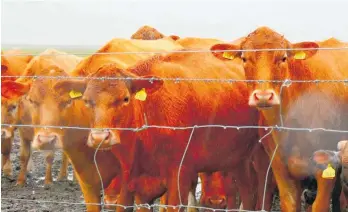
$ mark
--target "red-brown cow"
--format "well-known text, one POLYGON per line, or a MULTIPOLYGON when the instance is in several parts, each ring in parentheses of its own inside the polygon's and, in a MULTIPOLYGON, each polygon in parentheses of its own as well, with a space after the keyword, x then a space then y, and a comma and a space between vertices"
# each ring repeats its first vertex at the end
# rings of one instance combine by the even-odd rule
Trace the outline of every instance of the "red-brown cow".
MULTIPOLYGON (((148 40, 156 40, 165 38, 166 36, 161 33, 156 29, 150 26, 145 25, 145 26, 140 27, 131 37, 131 39, 148 40)), ((175 35, 170 35, 169 38, 176 40, 180 39, 180 37, 175 35)))
MULTIPOLYGON (((163 38, 165 39, 151 40, 137 40, 121 39, 115 38, 108 42, 102 47, 94 54, 86 58, 73 70, 72 75, 75 76, 87 76, 88 74, 96 72, 103 65, 112 63, 117 65, 117 67, 122 68, 127 68, 135 64, 139 61, 143 60, 154 55, 152 52, 176 50, 182 48, 182 46, 176 43, 171 39, 163 38), (146 54, 116 54, 119 52, 139 52, 141 51, 149 52, 146 54)), ((147 203, 145 202, 153 197, 146 196, 146 192, 141 188, 148 185, 140 185, 145 182, 137 181, 132 183, 139 185, 140 183, 139 189, 133 188, 133 194, 135 194, 137 200, 136 203, 147 203)), ((118 200, 112 198, 116 196, 117 191, 111 192, 113 187, 118 186, 115 184, 111 184, 109 189, 107 189, 106 196, 106 201, 115 203, 118 200)), ((151 188, 153 189, 150 193, 154 192, 159 194, 163 194, 163 189, 161 185, 156 185, 154 184, 162 180, 159 179, 152 179, 151 188)), ((165 202, 164 198, 160 201, 165 202)), ((127 157, 131 157, 131 155, 127 155, 127 157)), ((112 208, 111 206, 108 208, 112 208)))
MULTIPOLYGON (((257 110, 249 107, 246 98, 248 94, 245 83, 197 82, 188 81, 184 83, 156 80, 149 82, 148 77, 195 78, 220 78, 239 79, 239 67, 235 63, 221 62, 208 53, 197 54, 193 53, 173 53, 166 56, 154 57, 127 70, 119 70, 116 65, 109 64, 104 66, 91 76, 96 77, 108 76, 119 77, 141 77, 146 80, 121 81, 117 80, 111 80, 103 81, 91 79, 88 83, 80 81, 66 81, 65 83, 84 93, 83 98, 86 105, 94 110, 94 121, 92 125, 94 128, 125 127, 137 128, 146 124, 164 126, 187 126, 211 124, 243 126, 257 125, 259 115, 257 110), (148 96, 146 101, 142 101, 144 97, 144 88, 148 96)), ((120 204, 129 205, 133 203, 131 195, 128 191, 128 182, 142 173, 154 176, 158 176, 165 180, 164 184, 168 193, 168 205, 179 205, 178 182, 178 175, 179 165, 192 130, 175 130, 163 128, 150 128, 139 132, 127 130, 92 130, 87 143, 89 146, 105 148, 116 145, 111 151, 120 159, 123 172, 120 200, 120 204), (141 154, 137 154, 135 159, 129 160, 129 155, 137 151, 133 148, 137 140, 143 145, 141 154)), ((193 180, 198 172, 228 171, 239 166, 240 175, 246 171, 244 161, 248 159, 248 154, 255 145, 258 139, 258 131, 254 129, 236 129, 213 127, 195 129, 194 133, 181 168, 180 179, 180 198, 185 206, 193 180)), ((245 210, 255 208, 255 200, 249 197, 253 190, 240 193, 245 210)), ((250 184, 245 178, 240 186, 250 184)))
MULTIPOLYGON (((30 116, 30 109, 23 106, 27 100, 21 97, 18 93, 23 93, 27 92, 27 87, 23 86, 17 87, 11 87, 12 84, 17 84, 12 81, 2 81, 2 115, 6 118, 2 120, 2 124, 32 124, 32 120, 30 116)), ((46 165, 45 186, 52 184, 52 165, 54 157, 54 145, 44 145, 39 142, 32 142, 33 138, 33 129, 20 127, 19 132, 21 145, 20 150, 20 160, 21 168, 17 180, 17 185, 22 186, 26 184, 27 169, 30 158, 31 151, 31 147, 40 150, 46 150, 46 165)), ((72 70, 81 59, 81 58, 71 55, 66 55, 66 53, 58 51, 54 49, 47 49, 39 55, 30 60, 30 61, 22 72, 22 76, 45 75, 49 71, 51 66, 56 65, 61 68, 67 70, 72 70), (45 55, 54 55, 56 54, 64 54, 57 57, 48 57, 45 55)), ((67 178, 68 158, 63 153, 62 164, 58 178, 58 180, 63 180, 67 178)), ((28 78, 19 78, 15 81, 23 83, 32 80, 28 78)), ((9 131, 10 128, 3 128, 9 131)))
MULTIPOLYGON (((100 203, 100 193, 101 183, 94 161, 95 150, 86 145, 86 141, 88 137, 88 130, 82 130, 71 128, 62 128, 59 126, 80 127, 89 127, 91 116, 92 113, 85 107, 84 102, 80 100, 72 101, 76 92, 72 91, 71 87, 60 84, 61 80, 53 78, 51 79, 37 79, 32 81, 20 82, 8 82, 4 85, 2 85, 2 89, 7 89, 14 88, 13 92, 7 95, 18 96, 24 96, 23 107, 30 111, 30 117, 34 125, 45 126, 58 126, 50 128, 35 127, 32 139, 33 143, 37 143, 41 146, 46 146, 50 147, 54 144, 62 148, 72 164, 86 203, 100 203), (23 87, 27 88, 23 90, 17 89, 23 87)), ((104 187, 108 186, 114 177, 120 173, 120 164, 114 155, 110 152, 98 152, 96 156, 99 171, 102 177, 104 187)), ((49 70, 45 76, 70 76, 62 69, 54 65, 49 67, 49 70)), ((88 211, 98 211, 101 206, 90 204, 86 206, 88 211)))
MULTIPOLYGON (((27 55, 23 56, 17 54, 22 54, 26 52, 19 50, 8 50, 4 52, 1 50, 1 76, 2 74, 1 82, 11 80, 15 80, 15 77, 4 77, 7 76, 18 76, 22 75, 25 68, 30 61, 34 57, 31 55, 27 55)), ((12 149, 12 144, 14 137, 14 133, 15 127, 5 126, 1 126, 1 144, 2 164, 1 168, 3 171, 5 176, 12 176, 12 166, 10 158, 10 154, 12 149)), ((17 118, 17 105, 15 100, 10 100, 2 97, 1 110, 1 123, 13 124, 17 118)))
MULTIPOLYGON (((252 167, 255 171, 251 175, 249 180, 253 182, 257 183, 258 193, 256 210, 261 210, 262 208, 264 192, 264 188, 267 171, 269 164, 269 160, 268 156, 263 147, 258 143, 255 148, 251 154, 250 162, 252 162, 252 167)), ((211 46, 223 42, 217 39, 201 38, 197 38, 189 37, 177 40, 176 42, 186 48, 192 48, 202 50, 208 50, 211 46)), ((276 186, 273 176, 272 170, 270 170, 268 175, 267 188, 265 195, 265 201, 263 210, 270 210, 271 208, 273 192, 276 186)), ((208 183, 225 184, 223 181, 228 182, 232 179, 226 179, 222 177, 223 173, 215 174, 212 181, 206 180, 202 180, 209 185, 202 185, 203 188, 208 188, 212 186, 208 183), (221 182, 215 182, 221 180, 221 182)), ((230 43, 232 44, 238 45, 246 38, 242 37, 230 43)), ((246 178, 246 176, 235 174, 231 173, 237 181, 237 185, 239 180, 238 177, 246 178)), ((210 207, 214 207, 214 205, 207 205, 208 200, 204 198, 209 196, 205 196, 200 200, 205 203, 205 205, 210 207)), ((235 63, 242 66, 242 60, 234 60, 235 63)), ((260 132, 260 136, 262 137, 267 133, 262 129, 260 132)), ((223 190, 222 193, 215 193, 222 198, 225 194, 223 190)), ((203 178, 207 175, 203 174, 200 176, 203 178)), ((243 70, 239 74, 244 75, 243 70)), ((224 185, 230 187, 234 185, 224 185)), ((218 189, 215 189, 215 192, 218 192, 218 189)), ((238 169, 234 172, 238 173, 238 169)), ((243 187, 239 189, 244 189, 243 187)), ((224 197, 227 199, 229 197, 224 197)), ((204 190, 201 191, 204 192, 204 190)))
POLYGON ((236 209, 237 207, 236 199, 238 190, 237 189, 235 180, 233 178, 233 172, 215 172, 211 174, 209 173, 200 173, 199 176, 201 180, 201 189, 202 191, 200 199, 200 204, 207 207, 218 209, 236 209))
POLYGON ((6 76, 21 76, 28 63, 30 62, 33 57, 33 56, 24 51, 16 49, 10 49, 12 50, 1 51, 1 75, 3 76, 0 81, 11 80, 16 80, 16 77, 3 77, 6 76))
MULTIPOLYGON (((280 83, 276 80, 282 81, 286 79, 295 80, 341 80, 347 78, 348 74, 348 50, 316 50, 320 46, 340 47, 348 45, 340 42, 331 40, 327 42, 307 42, 291 43, 278 33, 267 27, 260 27, 248 35, 240 45, 222 44, 214 45, 211 50, 223 50, 212 53, 221 60, 230 60, 234 58, 241 58, 244 63, 246 78, 250 80, 274 80, 273 82, 249 83, 250 93, 248 100, 250 106, 259 109, 262 113, 262 126, 284 126, 296 128, 332 128, 340 130, 347 130, 347 104, 348 100, 344 85, 340 83, 299 83, 293 82, 289 87, 289 83, 280 83), (267 49, 267 50, 222 53, 224 50, 245 50, 249 49, 267 49), (305 51, 301 48, 312 48, 305 51), (273 51, 269 49, 281 49, 273 51)), ((271 134, 262 141, 270 157, 276 149, 277 151, 272 162, 272 166, 280 194, 282 211, 300 211, 300 196, 301 192, 300 181, 310 175, 314 175, 318 182, 318 192, 313 207, 313 211, 329 211, 330 194, 335 181, 321 177, 323 171, 314 166, 310 166, 309 159, 314 151, 320 148, 327 149, 335 149, 337 142, 343 138, 343 134, 323 131, 302 131, 280 130, 274 129, 271 134), (277 143, 280 147, 275 149, 277 143)))

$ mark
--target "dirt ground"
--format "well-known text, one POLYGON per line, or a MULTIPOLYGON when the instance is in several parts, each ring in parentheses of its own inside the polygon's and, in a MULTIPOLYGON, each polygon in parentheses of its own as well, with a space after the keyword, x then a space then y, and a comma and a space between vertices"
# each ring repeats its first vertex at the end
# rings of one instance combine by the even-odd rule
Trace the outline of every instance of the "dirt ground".
MULTIPOLYGON (((14 172, 14 179, 9 179, 2 176, 1 181, 1 211, 12 212, 18 211, 37 212, 49 212, 57 211, 61 212, 70 211, 85 211, 85 207, 83 203, 83 197, 79 185, 74 183, 72 180, 72 167, 69 165, 69 177, 68 181, 62 182, 57 182, 56 179, 59 170, 62 153, 60 152, 56 152, 53 169, 54 184, 49 188, 44 188, 45 162, 44 153, 40 152, 33 152, 32 158, 33 160, 31 172, 29 173, 26 186, 22 188, 16 186, 16 178, 20 169, 19 160, 19 143, 18 136, 16 136, 11 155, 11 159, 14 172)), ((273 203, 272 211, 280 211, 279 202, 279 198, 276 194, 273 203)), ((199 188, 197 188, 198 192, 196 196, 199 197, 199 188)), ((157 207, 154 211, 158 211, 157 207)))

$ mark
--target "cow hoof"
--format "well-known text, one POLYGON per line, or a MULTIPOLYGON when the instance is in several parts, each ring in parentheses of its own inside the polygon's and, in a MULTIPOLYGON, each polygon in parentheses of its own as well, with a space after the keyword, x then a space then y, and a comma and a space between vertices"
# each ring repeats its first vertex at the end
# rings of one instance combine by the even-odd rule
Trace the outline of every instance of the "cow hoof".
POLYGON ((54 184, 50 183, 45 183, 44 185, 44 189, 47 190, 49 190, 52 186, 54 184))
POLYGON ((59 176, 57 179, 58 182, 64 182, 68 181, 68 179, 66 175, 64 176, 59 176))
POLYGON ((17 187, 23 187, 27 184, 25 182, 21 181, 17 181, 16 186, 17 187))

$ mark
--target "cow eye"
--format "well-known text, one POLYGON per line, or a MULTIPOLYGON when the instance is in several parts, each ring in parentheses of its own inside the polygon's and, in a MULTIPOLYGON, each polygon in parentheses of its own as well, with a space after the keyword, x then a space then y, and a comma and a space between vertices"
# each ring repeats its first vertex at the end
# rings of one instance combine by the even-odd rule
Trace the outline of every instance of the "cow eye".
POLYGON ((282 59, 282 62, 286 62, 287 58, 285 55, 282 59))
POLYGON ((72 100, 70 99, 68 100, 63 102, 62 105, 64 107, 70 106, 72 102, 72 100))
POLYGON ((29 97, 27 96, 26 98, 30 103, 34 105, 38 105, 38 103, 34 101, 29 97))
POLYGON ((88 107, 93 107, 94 104, 92 100, 84 99, 85 106, 88 107))
POLYGON ((13 112, 17 107, 17 105, 10 105, 8 108, 8 112, 13 112))
POLYGON ((123 101, 126 103, 130 102, 129 101, 129 97, 125 97, 123 101))
POLYGON ((247 59, 244 57, 241 58, 244 63, 246 63, 247 59))

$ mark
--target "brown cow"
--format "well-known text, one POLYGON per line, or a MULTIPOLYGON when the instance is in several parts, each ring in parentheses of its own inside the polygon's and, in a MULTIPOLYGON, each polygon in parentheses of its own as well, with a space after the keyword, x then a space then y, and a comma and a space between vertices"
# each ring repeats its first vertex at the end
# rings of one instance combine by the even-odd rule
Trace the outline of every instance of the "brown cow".
MULTIPOLYGON (((245 83, 193 82, 177 83, 170 81, 155 80, 151 83, 147 80, 124 81, 116 80, 109 80, 103 81, 90 79, 88 83, 80 81, 65 81, 70 85, 84 93, 83 98, 87 106, 93 109, 95 118, 92 127, 96 128, 115 127, 127 127, 136 128, 144 125, 146 116, 147 123, 151 125, 168 126, 187 126, 209 124, 234 125, 243 126, 257 124, 259 115, 256 110, 248 106, 246 98, 248 94, 245 83), (145 88, 148 96, 145 102, 135 99, 136 93, 141 91, 145 88)), ((192 130, 177 130, 157 128, 152 128, 138 132, 119 130, 92 130, 87 144, 95 148, 103 141, 100 148, 108 148, 115 145, 111 150, 121 161, 123 173, 120 200, 120 204, 129 205, 133 202, 127 186, 129 181, 143 173, 154 176, 159 176, 165 180, 164 184, 167 188, 169 205, 176 205, 180 203, 177 189, 179 164, 190 134, 192 130), (127 160, 129 154, 134 154, 136 141, 140 141, 143 146, 141 153, 133 160, 127 160)), ((246 176, 244 162, 248 157, 248 153, 254 146, 258 139, 258 131, 252 129, 196 128, 181 169, 180 184, 182 204, 186 205, 188 194, 196 173, 201 172, 228 171, 239 166, 239 174, 246 176)), ((193 53, 173 53, 166 56, 157 56, 138 64, 134 67, 127 70, 121 70, 115 65, 110 64, 104 66, 91 76, 96 77, 141 77, 145 79, 149 77, 194 78, 223 78, 238 79, 240 75, 239 67, 235 63, 221 62, 208 53, 197 54, 193 53)), ((253 190, 241 193, 244 209, 252 209, 255 205, 254 199, 249 198, 253 190)), ((245 178, 241 185, 246 185, 250 183, 245 178)))
MULTIPOLYGON (((245 74, 248 80, 283 80, 287 79, 294 80, 337 80, 347 78, 348 72, 347 50, 316 50, 320 46, 342 47, 348 45, 332 40, 326 43, 308 42, 291 43, 278 33, 267 27, 260 27, 248 35, 240 45, 220 44, 213 46, 212 50, 222 50, 222 51, 212 53, 221 60, 230 60, 234 58, 241 58, 244 63, 245 74), (223 50, 246 50, 247 49, 286 49, 273 51, 246 51, 242 53, 238 51, 223 53, 223 50), (313 48, 305 51, 300 48, 313 48)), ((249 83, 250 93, 248 100, 250 106, 260 110, 263 118, 262 125, 295 127, 296 128, 323 128, 347 130, 348 123, 343 120, 348 120, 347 113, 347 97, 344 85, 340 83, 291 83, 290 88, 288 83, 280 83, 275 82, 249 83), (279 96, 282 89, 282 98, 279 96)), ((300 196, 301 192, 300 181, 307 176, 314 175, 318 183, 318 192, 313 207, 313 211, 329 211, 330 194, 335 182, 335 178, 331 180, 321 177, 322 170, 310 165, 309 160, 313 152, 321 148, 335 150, 336 142, 342 139, 343 134, 321 131, 302 131, 276 130, 262 142, 270 157, 275 150, 276 144, 280 145, 271 164, 277 183, 280 195, 282 211, 300 211, 300 196)))
MULTIPOLYGON (((26 66, 34 56, 29 55, 22 56, 17 54, 21 54, 26 53, 20 50, 8 50, 6 52, 1 51, 1 76, 2 74, 1 82, 11 80, 15 80, 15 77, 3 77, 6 76, 21 76, 26 66)), ((14 137, 14 133, 15 127, 3 126, 1 128, 1 144, 2 164, 1 168, 6 176, 12 176, 12 166, 10 158, 10 154, 12 149, 12 144, 14 137)), ((15 100, 9 100, 2 97, 1 114, 2 123, 14 123, 14 121, 17 117, 17 105, 15 100)))
POLYGON ((237 189, 235 180, 233 178, 233 172, 213 172, 212 174, 208 173, 200 173, 199 176, 201 180, 202 191, 200 199, 200 204, 205 207, 208 207, 218 209, 236 209, 237 207, 236 199, 238 190, 237 189))
MULTIPOLYGON (((13 81, 2 81, 2 113, 4 118, 2 121, 3 124, 31 124, 30 110, 22 105, 28 100, 19 97, 22 96, 17 93, 26 93, 28 88, 24 86, 16 87, 11 87, 13 81)), ((20 140, 21 144, 20 151, 20 157, 21 169, 17 181, 17 185, 21 186, 25 185, 26 181, 28 163, 30 159, 31 151, 31 147, 40 150, 50 150, 46 152, 46 165, 45 186, 52 184, 52 165, 54 157, 54 145, 43 145, 38 142, 32 142, 33 134, 33 128, 19 128, 20 140)), ((30 61, 22 72, 22 76, 44 75, 49 71, 48 69, 52 66, 58 66, 66 70, 72 70, 81 59, 81 58, 75 56, 67 55, 66 53, 58 51, 54 49, 47 49, 39 55, 35 57, 30 61), (56 57, 49 57, 45 55, 54 55, 56 54, 64 54, 56 57)), ((63 153, 62 164, 58 178, 58 180, 63 180, 67 178, 68 158, 63 153)), ((18 78, 16 82, 23 82, 32 81, 29 78, 18 78)), ((9 130, 11 128, 5 128, 5 130, 9 130)))
MULTIPOLYGON (((41 78, 32 81, 20 82, 9 82, 2 86, 4 89, 15 88, 11 95, 16 96, 25 95, 23 103, 24 108, 30 111, 29 115, 34 125, 51 126, 88 127, 92 113, 84 105, 82 100, 71 101, 74 96, 70 96, 71 88, 68 86, 61 86, 59 79, 39 79, 41 78), (15 89, 26 86, 26 90, 15 89)), ((52 149, 53 144, 63 149, 64 153, 69 159, 72 164, 86 203, 100 203, 100 194, 101 182, 95 166, 94 159, 95 150, 86 146, 86 141, 88 137, 88 130, 71 129, 58 127, 50 128, 35 127, 31 138, 33 142, 41 146, 45 146, 52 149)), ((103 181, 103 186, 105 187, 110 184, 111 180, 120 173, 120 166, 118 161, 112 153, 108 152, 98 152, 96 159, 103 181)), ((49 70, 45 76, 70 76, 64 70, 56 66, 49 66, 49 70)), ((87 211, 99 211, 100 205, 87 205, 87 211)))
MULTIPOLYGON (((22 75, 23 72, 27 65, 31 60, 33 56, 24 51, 16 49, 10 49, 12 50, 1 51, 1 75, 4 76, 18 76, 22 75)), ((16 77, 3 77, 2 76, 1 81, 10 80, 16 80, 16 77)))
MULTIPOLYGON (((258 144, 253 151, 251 155, 250 161, 252 161, 252 166, 256 173, 249 176, 252 178, 256 177, 256 179, 251 179, 249 180, 257 183, 258 187, 258 193, 256 210, 262 210, 262 203, 264 192, 264 188, 267 171, 269 164, 269 160, 267 155, 263 147, 258 144)), ((201 38, 188 37, 177 40, 176 42, 186 48, 190 48, 201 50, 208 50, 211 46, 223 42, 217 39, 201 38)), ((267 185, 267 193, 266 191, 264 210, 270 210, 271 208, 273 192, 275 190, 276 184, 273 177, 272 170, 270 170, 267 185)), ((209 183, 221 184, 225 185, 223 181, 227 182, 232 182, 228 175, 226 180, 223 176, 222 178, 223 173, 218 173, 212 176, 213 180, 203 180, 204 183, 208 183, 207 185, 202 185, 203 188, 207 188, 213 187, 209 183), (217 183, 219 180, 223 180, 217 183)), ((209 201, 208 199, 204 199, 205 197, 210 198, 206 195, 201 198, 201 202, 204 202, 206 206, 212 207, 214 208, 216 206, 207 204, 209 201)), ((232 44, 238 45, 246 38, 242 37, 230 43, 232 44)), ((216 194, 222 198, 226 192, 222 191, 220 194, 218 189, 215 189, 216 194)), ((262 128, 259 135, 264 136, 266 132, 262 128)), ((242 65, 242 60, 234 60, 235 63, 242 65)), ((238 175, 233 175, 234 179, 236 179, 238 185, 238 175)), ((201 178, 203 178, 207 175, 203 174, 202 173, 201 178)), ((232 199, 225 196, 224 199, 232 199)), ((244 75, 244 72, 240 72, 241 75, 244 75)), ((221 204, 225 205, 224 200, 221 204)), ((244 178, 247 176, 239 176, 244 178)), ((233 185, 228 186, 233 188, 233 185)), ((201 191, 205 193, 204 189, 201 191)), ((238 170, 235 171, 238 172, 238 170)))
POLYGON ((333 165, 332 166, 340 168, 341 170, 340 178, 341 182, 342 190, 340 193, 340 206, 342 211, 347 207, 348 195, 348 170, 347 166, 348 160, 347 161, 348 155, 348 142, 347 140, 343 140, 337 143, 337 151, 323 150, 319 150, 313 153, 313 159, 315 163, 325 167, 329 164, 333 165))
MULTIPOLYGON (((127 68, 134 65, 139 61, 144 60, 149 57, 155 55, 152 52, 176 50, 183 48, 178 44, 174 43, 174 41, 170 39, 146 40, 135 40, 123 39, 115 38, 108 42, 96 52, 96 54, 89 56, 79 63, 77 67, 73 70, 72 75, 75 76, 87 76, 88 74, 96 72, 99 68, 106 64, 116 64, 120 68, 127 68), (122 52, 147 52, 149 53, 129 54, 119 54, 122 52)), ((115 184, 110 184, 110 188, 107 189, 104 200, 107 202, 115 204, 118 200, 114 198, 118 195, 117 187, 115 191, 112 191, 112 189, 118 186, 115 184)), ((133 192, 137 194, 137 203, 143 203, 150 198, 146 197, 143 188, 138 190, 133 190, 133 192)), ((156 193, 163 193, 161 186, 154 184, 160 180, 156 179, 152 179, 154 180, 152 185, 154 190, 153 191, 154 193, 157 189, 161 189, 156 193)), ((142 182, 136 182, 137 185, 142 182)), ((164 198, 160 201, 164 202, 164 198)), ((112 206, 107 208, 113 208, 112 206)))
MULTIPOLYGON (((131 37, 131 39, 148 40, 156 40, 165 38, 166 36, 161 33, 156 29, 150 26, 145 25, 145 26, 140 27, 131 37)), ((167 36, 173 40, 177 40, 181 38, 180 37, 175 35, 174 35, 167 36)))

